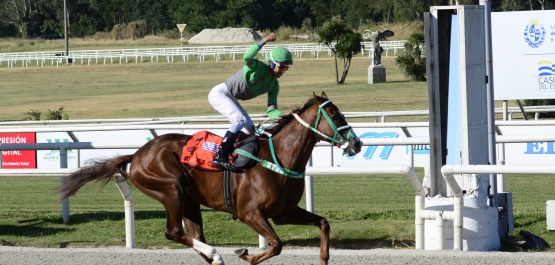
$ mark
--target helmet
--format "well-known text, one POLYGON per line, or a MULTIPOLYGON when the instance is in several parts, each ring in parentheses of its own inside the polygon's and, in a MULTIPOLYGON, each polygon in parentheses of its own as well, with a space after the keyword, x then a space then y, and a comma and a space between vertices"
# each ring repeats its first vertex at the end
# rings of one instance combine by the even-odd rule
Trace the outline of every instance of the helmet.
POLYGON ((276 61, 291 65, 293 64, 293 61, 291 53, 285 48, 283 47, 276 47, 272 49, 272 50, 267 56, 267 60, 270 61, 276 61))

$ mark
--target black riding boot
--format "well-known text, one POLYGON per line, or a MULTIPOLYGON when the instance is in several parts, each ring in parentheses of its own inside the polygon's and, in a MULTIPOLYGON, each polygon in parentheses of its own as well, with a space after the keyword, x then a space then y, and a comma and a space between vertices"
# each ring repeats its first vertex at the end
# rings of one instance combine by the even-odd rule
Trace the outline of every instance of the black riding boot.
POLYGON ((216 156, 212 162, 212 166, 220 167, 229 170, 234 171, 238 170, 232 165, 231 165, 229 159, 230 155, 234 149, 234 143, 236 138, 236 134, 229 131, 227 131, 223 139, 222 143, 218 149, 216 156))

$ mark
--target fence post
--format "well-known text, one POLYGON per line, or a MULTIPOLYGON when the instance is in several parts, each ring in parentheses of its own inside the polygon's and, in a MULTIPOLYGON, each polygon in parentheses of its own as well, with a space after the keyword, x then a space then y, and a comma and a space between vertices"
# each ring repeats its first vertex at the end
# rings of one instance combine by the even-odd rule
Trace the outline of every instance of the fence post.
MULTIPOLYGON (((67 198, 63 200, 62 201, 62 218, 64 223, 69 223, 70 214, 69 209, 69 199, 67 198)), ((67 153, 67 149, 61 146, 60 151, 60 168, 68 168, 67 153)), ((67 178, 68 177, 64 176, 60 178, 60 184, 63 185, 67 182, 67 178)))

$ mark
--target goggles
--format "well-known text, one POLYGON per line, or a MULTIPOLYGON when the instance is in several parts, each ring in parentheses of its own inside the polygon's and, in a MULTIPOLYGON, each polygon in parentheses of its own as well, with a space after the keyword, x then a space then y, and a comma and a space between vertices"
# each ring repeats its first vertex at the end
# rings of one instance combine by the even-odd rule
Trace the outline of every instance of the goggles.
POLYGON ((273 62, 275 63, 277 68, 281 70, 284 70, 285 71, 289 69, 289 65, 287 65, 287 64, 275 61, 273 62))

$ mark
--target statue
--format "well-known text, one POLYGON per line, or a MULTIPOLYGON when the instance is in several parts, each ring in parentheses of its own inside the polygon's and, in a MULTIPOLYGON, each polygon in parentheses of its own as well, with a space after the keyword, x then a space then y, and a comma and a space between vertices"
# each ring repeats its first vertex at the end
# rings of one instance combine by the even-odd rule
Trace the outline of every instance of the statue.
POLYGON ((385 67, 381 63, 381 53, 385 50, 380 46, 380 41, 385 39, 394 35, 393 31, 387 29, 382 32, 373 32, 369 30, 365 30, 363 34, 363 39, 371 39, 373 47, 372 62, 371 66, 368 69, 368 84, 386 82, 386 71, 385 67))
POLYGON ((370 36, 366 34, 364 35, 367 36, 372 39, 372 44, 374 45, 373 52, 373 56, 372 65, 381 65, 381 53, 382 53, 384 49, 380 46, 380 41, 383 40, 388 37, 394 36, 394 32, 390 30, 387 29, 382 32, 371 32, 371 36, 370 36))

